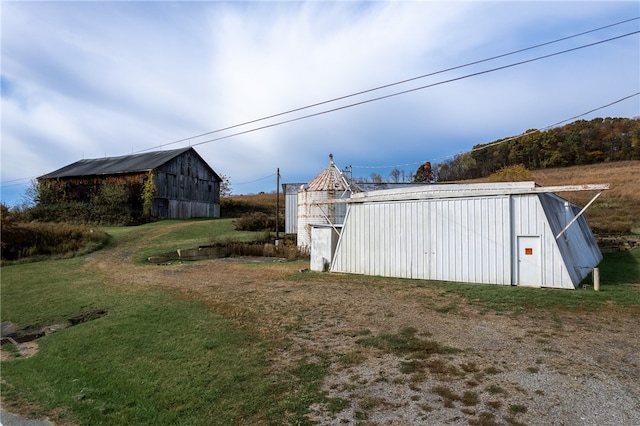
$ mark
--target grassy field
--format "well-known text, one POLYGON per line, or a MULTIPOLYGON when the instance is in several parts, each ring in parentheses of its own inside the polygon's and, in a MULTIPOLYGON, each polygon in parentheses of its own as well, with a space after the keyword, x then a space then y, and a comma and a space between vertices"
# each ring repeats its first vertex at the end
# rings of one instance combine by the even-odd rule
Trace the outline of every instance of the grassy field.
MULTIPOLYGON (((201 302, 171 291, 133 286, 110 285, 103 275, 87 265, 86 257, 9 266, 2 268, 2 320, 36 328, 59 324, 90 311, 107 310, 106 316, 46 336, 38 340, 40 351, 30 359, 17 359, 2 364, 2 395, 4 404, 19 411, 30 406, 31 415, 48 415, 63 424, 221 424, 276 424, 281 419, 288 419, 295 424, 301 421, 307 402, 306 395, 319 385, 317 368, 302 361, 276 377, 270 370, 269 356, 275 342, 263 339, 233 319, 215 312, 201 302)), ((221 240, 251 240, 251 234, 232 232, 231 220, 191 221, 193 222, 168 221, 135 228, 109 228, 113 238, 109 252, 124 247, 135 248, 135 254, 126 249, 117 253, 122 263, 113 267, 126 269, 142 263, 146 254, 221 240)), ((91 255, 90 259, 100 258, 103 252, 91 255)))
MULTIPOLYGON (((459 365, 481 365, 468 345, 441 326, 436 330, 425 330, 428 316, 454 321, 456 329, 471 318, 498 314, 516 322, 528 315, 553 318, 556 322, 572 323, 577 318, 615 315, 622 322, 640 314, 640 251, 607 254, 602 265, 602 291, 554 291, 299 272, 308 266, 308 262, 205 261, 159 266, 144 262, 148 255, 220 241, 248 241, 260 235, 233 231, 230 219, 167 221, 136 227, 106 229, 112 237, 108 248, 80 257, 2 267, 2 321, 11 321, 21 326, 46 327, 101 310, 107 314, 37 339, 39 350, 33 357, 22 357, 14 348, 2 364, 2 404, 7 409, 32 416, 47 416, 58 424, 94 425, 151 424, 219 425, 244 424, 309 424, 326 422, 317 414, 318 406, 340 423, 353 404, 359 404, 350 419, 363 424, 375 424, 374 413, 391 406, 380 401, 381 396, 361 395, 372 383, 418 387, 430 368, 451 369, 454 357, 475 357, 459 365), (397 378, 375 380, 352 377, 353 383, 321 387, 336 374, 381 359, 383 352, 400 358, 397 378), (333 394, 351 388, 349 395, 333 394), (434 365, 436 355, 444 358, 434 365)), ((492 400, 482 401, 491 391, 480 391, 465 383, 479 382, 479 371, 474 371, 476 379, 466 379, 461 390, 452 389, 454 376, 445 376, 445 384, 436 385, 427 393, 463 410, 460 415, 475 419, 522 418, 492 400), (466 404, 478 406, 473 414, 466 404)), ((427 417, 436 400, 421 405, 415 396, 421 414, 427 417)), ((530 360, 525 368, 542 368, 530 360)), ((538 337, 533 343, 547 341, 538 337)))
MULTIPOLYGON (((3 345, 1 390, 3 408, 32 417, 48 417, 59 425, 149 425, 360 424, 364 425, 466 422, 473 425, 534 424, 549 415, 566 424, 581 422, 584 416, 597 424, 607 412, 626 424, 636 424, 635 409, 625 410, 624 401, 640 392, 637 323, 640 312, 640 250, 606 253, 601 266, 601 291, 595 293, 585 279, 585 288, 569 291, 461 284, 307 272, 308 261, 281 262, 227 259, 157 265, 145 261, 150 256, 220 242, 250 242, 264 237, 263 233, 235 232, 232 219, 165 221, 134 227, 104 228, 112 238, 103 250, 73 258, 10 265, 1 268, 1 318, 35 330, 67 323, 76 317, 88 320, 37 339, 33 356, 12 345, 3 345), (584 394, 605 395, 571 418, 572 407, 579 407, 584 394), (556 385, 533 386, 532 378, 556 385), (564 386, 567 377, 581 380, 564 386)), ((591 225, 600 235, 640 233, 640 161, 533 172, 536 182, 545 185, 608 183, 612 185, 586 213, 591 225)), ((233 208, 244 212, 257 202, 264 211, 275 208, 275 194, 234 197, 233 208)), ((583 206, 594 194, 566 192, 566 197, 583 206)))

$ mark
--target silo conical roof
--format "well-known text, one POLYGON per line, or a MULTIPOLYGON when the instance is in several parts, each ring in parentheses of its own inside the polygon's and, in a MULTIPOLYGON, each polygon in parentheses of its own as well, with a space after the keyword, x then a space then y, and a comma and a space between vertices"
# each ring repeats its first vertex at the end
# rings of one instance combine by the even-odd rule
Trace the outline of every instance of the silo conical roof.
POLYGON ((306 185, 305 189, 308 191, 350 191, 350 186, 346 179, 334 163, 332 154, 329 155, 330 163, 325 169, 306 185))

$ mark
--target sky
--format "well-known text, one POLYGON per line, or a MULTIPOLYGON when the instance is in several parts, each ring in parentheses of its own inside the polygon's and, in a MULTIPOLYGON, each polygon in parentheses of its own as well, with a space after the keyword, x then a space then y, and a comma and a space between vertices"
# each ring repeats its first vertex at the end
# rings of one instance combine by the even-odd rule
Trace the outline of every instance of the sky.
POLYGON ((276 169, 280 169, 280 183, 308 182, 328 165, 330 152, 339 168, 352 167, 353 177, 369 177, 374 173, 388 180, 394 167, 410 174, 426 161, 436 164, 483 143, 547 127, 572 117, 640 117, 640 3, 636 1, 492 1, 331 2, 103 1, 6 1, 1 2, 1 200, 8 205, 21 204, 33 179, 79 160, 192 146, 217 173, 229 177, 233 195, 276 191, 276 169), (571 36, 627 20, 631 21, 575 37, 571 36), (581 115, 629 96, 626 100, 585 115, 581 115))

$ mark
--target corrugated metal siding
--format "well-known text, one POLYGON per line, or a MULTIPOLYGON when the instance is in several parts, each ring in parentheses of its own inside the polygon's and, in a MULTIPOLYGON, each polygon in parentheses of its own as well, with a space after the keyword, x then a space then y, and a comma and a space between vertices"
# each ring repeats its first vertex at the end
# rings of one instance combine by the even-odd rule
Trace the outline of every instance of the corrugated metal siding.
POLYGON ((330 164, 310 182, 298 190, 297 203, 297 246, 311 248, 311 225, 332 224, 342 224, 346 213, 346 206, 342 204, 327 204, 319 206, 313 203, 327 199, 344 198, 349 198, 351 193, 350 186, 345 178, 333 161, 334 156, 330 155, 330 164))
POLYGON ((509 196, 496 197, 481 197, 470 199, 442 199, 399 202, 381 202, 350 205, 340 241, 336 250, 332 271, 396 277, 502 284, 511 285, 509 205, 509 196))
MULTIPOLYGON (((305 183, 287 183, 282 185, 285 196, 285 233, 297 233, 298 231, 297 225, 298 213, 298 199, 297 195, 298 191, 305 183)), ((393 188, 403 188, 419 186, 424 186, 427 184, 421 183, 358 183, 356 187, 363 191, 370 191, 393 188)))
MULTIPOLYGON (((521 236, 539 236, 541 240, 541 250, 542 270, 540 286, 544 287, 574 289, 579 283, 581 278, 576 281, 577 277, 568 269, 573 269, 563 256, 558 244, 555 239, 555 233, 551 223, 555 223, 554 229, 561 223, 567 224, 573 215, 567 220, 564 210, 564 200, 552 194, 539 194, 537 195, 513 195, 512 200, 513 228, 514 238, 521 236), (542 199, 546 200, 547 209, 543 208, 542 199), (559 218, 558 213, 564 217, 559 218)), ((518 264, 514 262, 513 267, 514 285, 517 281, 518 264)), ((518 258, 514 248, 514 258, 518 258)), ((561 231, 563 224, 557 232, 561 231)))
POLYGON ((283 191, 285 195, 285 233, 290 234, 297 233, 298 219, 298 190, 305 184, 301 183, 289 183, 287 184, 283 184, 283 191))

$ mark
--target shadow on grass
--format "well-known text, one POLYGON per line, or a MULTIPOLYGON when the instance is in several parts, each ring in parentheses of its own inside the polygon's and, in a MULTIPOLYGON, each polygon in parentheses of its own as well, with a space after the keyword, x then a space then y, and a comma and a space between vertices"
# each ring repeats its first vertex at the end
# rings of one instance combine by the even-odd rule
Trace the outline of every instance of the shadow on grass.
POLYGON ((546 289, 511 286, 498 286, 482 284, 474 284, 439 282, 421 282, 418 286, 428 285, 441 287, 448 293, 453 293, 463 297, 470 303, 484 308, 490 311, 518 314, 523 313, 530 309, 555 309, 559 308, 578 309, 597 309, 606 305, 611 305, 621 307, 640 307, 640 249, 624 252, 607 253, 599 266, 600 272, 600 292, 593 291, 591 285, 593 281, 592 274, 588 275, 583 282, 584 286, 580 286, 574 290, 546 289))
POLYGON ((602 285, 610 285, 633 284, 640 283, 640 249, 635 250, 610 253, 604 254, 604 260, 599 264, 600 274, 600 281, 602 285))

